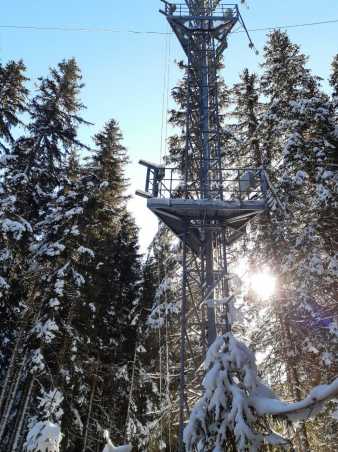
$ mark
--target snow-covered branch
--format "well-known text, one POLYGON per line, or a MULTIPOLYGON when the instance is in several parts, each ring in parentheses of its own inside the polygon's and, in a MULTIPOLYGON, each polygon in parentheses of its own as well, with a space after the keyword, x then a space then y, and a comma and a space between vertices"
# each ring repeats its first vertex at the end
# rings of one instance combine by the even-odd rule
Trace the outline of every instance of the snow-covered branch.
POLYGON ((325 385, 320 385, 315 387, 304 400, 293 403, 289 403, 276 399, 256 396, 252 397, 251 402, 256 411, 259 416, 270 415, 277 417, 278 416, 286 416, 290 421, 301 420, 305 420, 317 414, 322 409, 324 404, 338 395, 338 377, 331 384, 325 385))

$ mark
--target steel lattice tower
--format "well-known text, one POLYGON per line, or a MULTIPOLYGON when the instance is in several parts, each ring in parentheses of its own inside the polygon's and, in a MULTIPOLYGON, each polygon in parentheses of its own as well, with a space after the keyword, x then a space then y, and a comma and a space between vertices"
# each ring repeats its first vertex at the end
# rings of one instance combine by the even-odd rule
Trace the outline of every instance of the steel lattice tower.
POLYGON ((182 240, 183 254, 182 298, 181 313, 180 393, 180 451, 184 451, 183 438, 183 427, 186 416, 186 346, 190 319, 187 313, 187 288, 192 277, 190 263, 194 260, 199 278, 199 296, 197 301, 191 298, 195 309, 207 312, 201 321, 201 340, 204 350, 214 342, 216 335, 225 333, 229 328, 227 313, 229 296, 227 258, 227 248, 244 233, 247 222, 266 210, 266 183, 262 169, 226 168, 226 152, 223 148, 219 100, 219 70, 223 53, 227 46, 227 37, 239 21, 245 28, 237 4, 223 4, 216 0, 188 0, 183 4, 175 4, 162 0, 164 4, 164 14, 187 56, 187 90, 184 158, 180 169, 169 168, 144 161, 139 162, 148 168, 145 191, 136 193, 147 198, 147 206, 182 240))

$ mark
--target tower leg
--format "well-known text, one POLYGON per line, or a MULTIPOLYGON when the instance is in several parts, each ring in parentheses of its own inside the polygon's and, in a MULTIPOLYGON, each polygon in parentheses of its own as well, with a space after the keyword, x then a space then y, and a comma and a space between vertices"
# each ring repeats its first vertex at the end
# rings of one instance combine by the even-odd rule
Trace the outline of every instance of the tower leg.
MULTIPOLYGON (((208 231, 206 233, 205 262, 206 266, 206 274, 207 292, 210 293, 209 299, 214 299, 214 290, 210 291, 214 285, 214 266, 213 243, 213 237, 212 232, 208 231)), ((215 341, 216 337, 216 325, 215 308, 211 306, 207 306, 207 328, 208 348, 215 341)))
POLYGON ((180 360, 180 400, 179 423, 179 452, 184 452, 185 448, 183 439, 185 412, 185 366, 186 344, 186 326, 187 320, 186 316, 187 302, 187 246, 186 242, 187 236, 187 224, 185 228, 183 240, 183 248, 182 263, 183 267, 182 282, 182 292, 181 315, 181 337, 180 360))

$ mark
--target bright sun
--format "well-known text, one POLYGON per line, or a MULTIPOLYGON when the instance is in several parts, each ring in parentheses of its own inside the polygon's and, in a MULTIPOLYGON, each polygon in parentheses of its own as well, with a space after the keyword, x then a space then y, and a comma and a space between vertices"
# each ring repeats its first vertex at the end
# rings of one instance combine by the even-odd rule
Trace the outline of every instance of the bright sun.
POLYGON ((251 289, 255 292, 258 297, 264 300, 268 299, 270 297, 274 294, 276 287, 276 278, 271 273, 267 272, 262 272, 260 273, 255 273, 250 276, 250 285, 251 289))

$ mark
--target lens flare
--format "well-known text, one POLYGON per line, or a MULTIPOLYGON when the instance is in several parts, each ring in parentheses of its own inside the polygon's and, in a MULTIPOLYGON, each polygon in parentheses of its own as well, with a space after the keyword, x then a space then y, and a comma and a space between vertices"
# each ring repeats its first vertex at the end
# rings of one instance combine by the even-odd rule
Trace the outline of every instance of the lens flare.
POLYGON ((250 287, 257 296, 262 299, 266 300, 272 296, 275 292, 276 288, 276 277, 268 272, 262 272, 258 273, 255 273, 250 276, 250 287))

